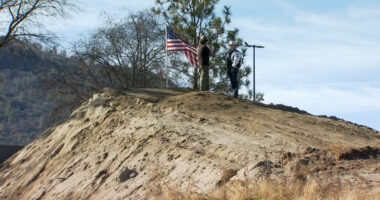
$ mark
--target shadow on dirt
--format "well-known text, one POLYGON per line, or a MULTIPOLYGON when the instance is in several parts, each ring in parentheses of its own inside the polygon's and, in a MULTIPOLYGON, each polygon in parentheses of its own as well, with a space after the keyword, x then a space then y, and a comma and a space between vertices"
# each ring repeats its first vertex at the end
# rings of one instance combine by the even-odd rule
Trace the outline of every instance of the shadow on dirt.
POLYGON ((14 146, 4 145, 0 145, 0 164, 2 163, 14 154, 23 148, 22 146, 14 146))

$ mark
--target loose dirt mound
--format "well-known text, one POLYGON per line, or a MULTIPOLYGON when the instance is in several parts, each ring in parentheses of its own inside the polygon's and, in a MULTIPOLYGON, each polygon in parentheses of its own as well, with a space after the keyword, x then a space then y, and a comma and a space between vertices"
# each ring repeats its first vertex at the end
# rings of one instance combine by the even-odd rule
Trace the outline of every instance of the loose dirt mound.
POLYGON ((344 182, 356 187, 360 186, 369 190, 380 185, 379 157, 380 135, 377 131, 339 120, 335 120, 279 110, 234 99, 224 95, 205 92, 191 92, 184 90, 169 90, 145 89, 121 93, 110 90, 97 94, 75 111, 67 122, 46 131, 43 137, 26 147, 0 166, 0 199, 147 199, 162 195, 162 187, 175 188, 181 191, 193 191, 203 194, 209 194, 233 181, 246 180, 254 181, 262 177, 268 177, 306 180, 313 177, 325 184, 344 182), (336 179, 328 178, 332 173, 336 179))

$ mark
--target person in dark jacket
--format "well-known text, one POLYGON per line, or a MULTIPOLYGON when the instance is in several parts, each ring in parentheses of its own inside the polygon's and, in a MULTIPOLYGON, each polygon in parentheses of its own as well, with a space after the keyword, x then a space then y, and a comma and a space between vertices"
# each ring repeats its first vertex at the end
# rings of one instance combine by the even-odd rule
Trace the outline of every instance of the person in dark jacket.
POLYGON ((200 90, 203 91, 209 91, 209 72, 210 66, 209 68, 210 60, 210 56, 214 55, 213 54, 210 50, 208 46, 208 41, 206 37, 202 36, 200 39, 200 43, 197 50, 198 60, 198 61, 200 68, 200 90))
POLYGON ((230 41, 229 44, 229 49, 227 60, 227 74, 230 79, 232 88, 234 94, 234 98, 238 98, 238 88, 239 90, 238 81, 238 75, 241 64, 241 56, 240 52, 236 49, 237 46, 235 41, 230 41))

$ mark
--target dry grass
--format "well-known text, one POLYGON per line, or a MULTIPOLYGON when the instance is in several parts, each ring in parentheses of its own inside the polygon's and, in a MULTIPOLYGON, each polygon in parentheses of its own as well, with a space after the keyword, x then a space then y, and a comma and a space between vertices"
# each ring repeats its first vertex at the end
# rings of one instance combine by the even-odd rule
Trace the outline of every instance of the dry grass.
MULTIPOLYGON (((255 181, 248 179, 247 171, 244 171, 244 180, 236 180, 230 179, 236 175, 237 170, 225 168, 221 170, 222 172, 221 180, 215 185, 215 191, 208 193, 203 193, 193 182, 189 182, 189 186, 184 190, 177 186, 173 186, 162 180, 156 186, 160 192, 156 194, 152 200, 326 200, 380 200, 380 188, 369 188, 364 190, 343 184, 340 179, 338 173, 333 173, 328 180, 322 180, 312 176, 312 174, 306 166, 298 164, 294 166, 292 177, 271 179, 267 177, 255 181)), ((335 145, 331 147, 329 153, 337 159, 343 154, 352 151, 351 147, 335 145)))
MULTIPOLYGON (((221 180, 216 183, 214 192, 206 193, 199 192, 196 185, 192 183, 184 190, 161 181, 160 188, 160 195, 156 195, 152 200, 325 200, 380 200, 380 188, 373 186, 361 186, 357 184, 354 188, 350 182, 342 182, 339 172, 336 167, 328 170, 332 173, 324 179, 313 172, 311 168, 301 162, 296 162, 292 167, 291 176, 281 178, 277 177, 274 179, 268 178, 274 176, 262 176, 266 177, 259 180, 252 180, 248 179, 247 171, 243 172, 243 180, 238 180, 230 179, 237 174, 237 170, 226 168, 221 170, 221 180)), ((317 152, 319 156, 324 156, 320 164, 323 167, 332 163, 335 165, 344 154, 351 154, 355 148, 342 145, 335 145, 330 147, 327 152, 317 152), (324 158, 327 159, 326 163, 322 162, 324 158)), ((365 151, 365 148, 361 148, 357 151, 365 151)))
POLYGON ((354 148, 346 145, 340 144, 334 144, 336 145, 331 145, 328 149, 328 150, 336 159, 340 159, 339 158, 341 155, 350 151, 354 148))
POLYGON ((251 182, 247 185, 244 181, 230 181, 229 183, 209 194, 201 194, 189 191, 181 192, 165 184, 161 186, 162 195, 155 196, 152 200, 294 200, 318 200, 322 199, 333 200, 380 200, 380 189, 375 189, 367 191, 363 191, 356 189, 331 186, 322 186, 313 180, 306 182, 298 181, 300 182, 295 182, 277 181, 268 179, 264 179, 255 183, 251 182))

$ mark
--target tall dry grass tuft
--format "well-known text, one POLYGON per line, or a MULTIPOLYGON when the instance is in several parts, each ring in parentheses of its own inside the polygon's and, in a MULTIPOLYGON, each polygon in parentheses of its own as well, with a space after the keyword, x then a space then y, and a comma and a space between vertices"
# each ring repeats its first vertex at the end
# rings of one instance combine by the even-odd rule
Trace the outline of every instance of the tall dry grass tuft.
POLYGON ((339 159, 341 155, 350 151, 354 148, 346 145, 340 144, 334 144, 336 145, 332 145, 328 148, 328 152, 330 152, 335 158, 335 159, 339 160, 339 159))
POLYGON ((380 188, 376 189, 372 190, 374 191, 363 191, 357 190, 351 191, 347 191, 347 193, 343 194, 342 195, 342 199, 351 200, 379 200, 380 198, 380 188))
POLYGON ((253 189, 251 194, 249 194, 250 198, 265 199, 271 200, 284 199, 318 199, 319 185, 315 181, 305 182, 300 181, 294 182, 287 182, 284 180, 279 181, 268 179, 263 179, 254 185, 253 189))

